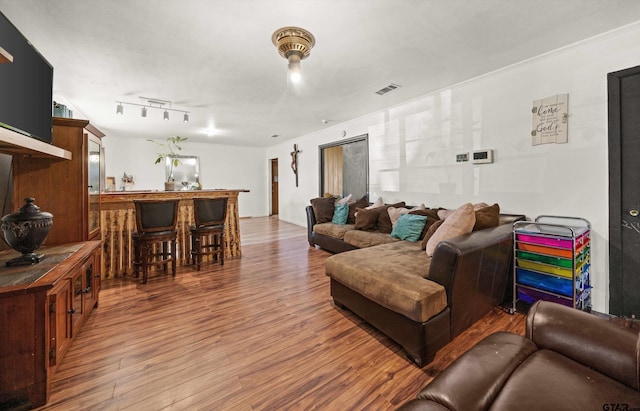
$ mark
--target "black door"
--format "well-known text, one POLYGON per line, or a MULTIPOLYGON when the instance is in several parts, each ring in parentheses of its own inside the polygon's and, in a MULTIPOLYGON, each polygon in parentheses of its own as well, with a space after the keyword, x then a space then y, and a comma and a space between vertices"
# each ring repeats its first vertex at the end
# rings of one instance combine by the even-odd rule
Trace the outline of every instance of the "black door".
POLYGON ((608 74, 609 122, 609 249, 610 304, 609 309, 611 314, 640 318, 640 66, 608 74))

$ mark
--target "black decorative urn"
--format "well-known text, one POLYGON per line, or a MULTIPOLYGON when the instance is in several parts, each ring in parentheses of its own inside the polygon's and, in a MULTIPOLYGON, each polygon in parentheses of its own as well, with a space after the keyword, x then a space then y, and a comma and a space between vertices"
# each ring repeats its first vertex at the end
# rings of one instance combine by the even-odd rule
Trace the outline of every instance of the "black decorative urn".
POLYGON ((25 203, 17 212, 6 215, 1 219, 1 226, 5 240, 10 247, 23 254, 19 257, 7 261, 6 266, 27 265, 34 264, 39 262, 44 258, 44 254, 39 255, 34 253, 42 244, 45 240, 51 228, 53 217, 51 213, 45 212, 40 212, 40 208, 34 204, 34 198, 26 198, 25 203))

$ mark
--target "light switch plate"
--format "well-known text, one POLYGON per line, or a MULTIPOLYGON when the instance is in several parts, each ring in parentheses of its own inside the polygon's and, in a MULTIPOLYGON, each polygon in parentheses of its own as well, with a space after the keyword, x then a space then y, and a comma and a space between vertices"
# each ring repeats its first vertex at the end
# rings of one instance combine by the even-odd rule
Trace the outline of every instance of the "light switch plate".
POLYGON ((467 162, 469 159, 469 153, 458 153, 460 154, 456 154, 456 162, 467 162))

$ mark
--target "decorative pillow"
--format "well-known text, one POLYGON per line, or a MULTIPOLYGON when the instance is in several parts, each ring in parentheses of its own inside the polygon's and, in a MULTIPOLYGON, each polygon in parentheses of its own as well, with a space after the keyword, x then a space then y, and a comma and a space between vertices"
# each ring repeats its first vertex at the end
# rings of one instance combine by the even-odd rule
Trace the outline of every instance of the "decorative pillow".
POLYGON ((426 246, 426 253, 431 257, 436 247, 441 241, 465 234, 471 233, 475 223, 475 212, 474 212, 472 203, 466 203, 461 206, 452 213, 448 215, 444 222, 429 239, 426 246))
POLYGON ((437 214, 437 210, 433 209, 429 209, 421 210, 411 209, 409 213, 411 215, 419 215, 427 217, 427 220, 423 231, 420 236, 420 239, 423 239, 427 232, 430 227, 438 221, 443 221, 439 219, 437 214))
POLYGON ((376 208, 372 209, 357 209, 355 220, 355 229, 358 230, 371 231, 375 231, 378 218, 380 212, 380 208, 376 208))
POLYGON ((404 214, 399 216, 398 220, 390 236, 411 242, 416 242, 422 233, 426 222, 428 218, 424 216, 413 214, 404 214))
POLYGON ((352 198, 352 194, 350 194, 336 201, 337 204, 344 204, 353 202, 352 198))
POLYGON ((355 215, 356 211, 358 208, 363 209, 369 205, 369 202, 365 194, 365 196, 355 202, 353 202, 348 204, 349 208, 347 224, 354 224, 355 222, 355 215))
POLYGON ((397 208, 392 206, 387 209, 387 211, 389 215, 392 227, 392 230, 395 226, 397 222, 397 221, 402 214, 407 214, 412 210, 405 208, 397 208))
POLYGON ((345 203, 346 204, 336 204, 334 213, 331 222, 335 224, 343 225, 347 223, 348 214, 349 210, 349 205, 345 203))
POLYGON ((382 197, 378 197, 378 199, 372 204, 364 208, 367 209, 371 209, 381 207, 385 204, 384 203, 382 197))
POLYGON ((472 231, 481 230, 487 228, 495 227, 499 225, 500 213, 500 209, 497 203, 496 204, 479 209, 475 211, 475 217, 476 221, 472 231))
POLYGON ((452 214, 455 210, 442 208, 437 211, 438 217, 442 220, 446 220, 447 217, 452 214))
POLYGON ((321 197, 310 200, 312 208, 313 208, 317 224, 322 223, 331 222, 333 217, 334 211, 335 198, 331 197, 325 198, 321 197))
POLYGON ((382 233, 390 234, 393 228, 389 214, 387 211, 389 207, 405 207, 405 202, 400 202, 390 205, 386 205, 380 208, 380 212, 378 217, 377 226, 377 230, 382 233))
MULTIPOLYGON (((429 227, 426 231, 426 232, 421 242, 421 249, 425 251, 427 244, 429 240, 437 230, 444 222, 444 220, 435 220, 429 227)), ((428 225, 430 219, 428 217, 427 222, 428 225)))
MULTIPOLYGON (((439 209, 438 214, 439 218, 444 220, 456 210, 450 209, 439 209)), ((479 202, 481 203, 477 203, 473 204, 473 208, 475 212, 476 211, 489 206, 485 203, 483 202, 479 202)))

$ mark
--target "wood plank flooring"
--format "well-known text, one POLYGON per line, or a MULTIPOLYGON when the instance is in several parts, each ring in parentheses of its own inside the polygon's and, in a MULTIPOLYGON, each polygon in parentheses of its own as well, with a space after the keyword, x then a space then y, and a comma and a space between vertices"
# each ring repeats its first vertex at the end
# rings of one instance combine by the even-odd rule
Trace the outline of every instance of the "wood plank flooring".
POLYGON ((498 307, 439 352, 431 364, 421 369, 412 364, 396 344, 352 314, 333 305, 323 264, 329 253, 309 247, 304 228, 266 217, 240 220, 243 257, 225 260, 225 266, 205 265, 200 273, 183 266, 174 279, 169 275, 152 276, 145 286, 129 278, 105 281, 100 296, 100 306, 91 314, 54 375, 47 410, 362 410, 392 410, 413 397, 436 375, 462 353, 486 335, 498 330, 507 330, 522 334, 524 330, 523 314, 509 315, 498 307))

